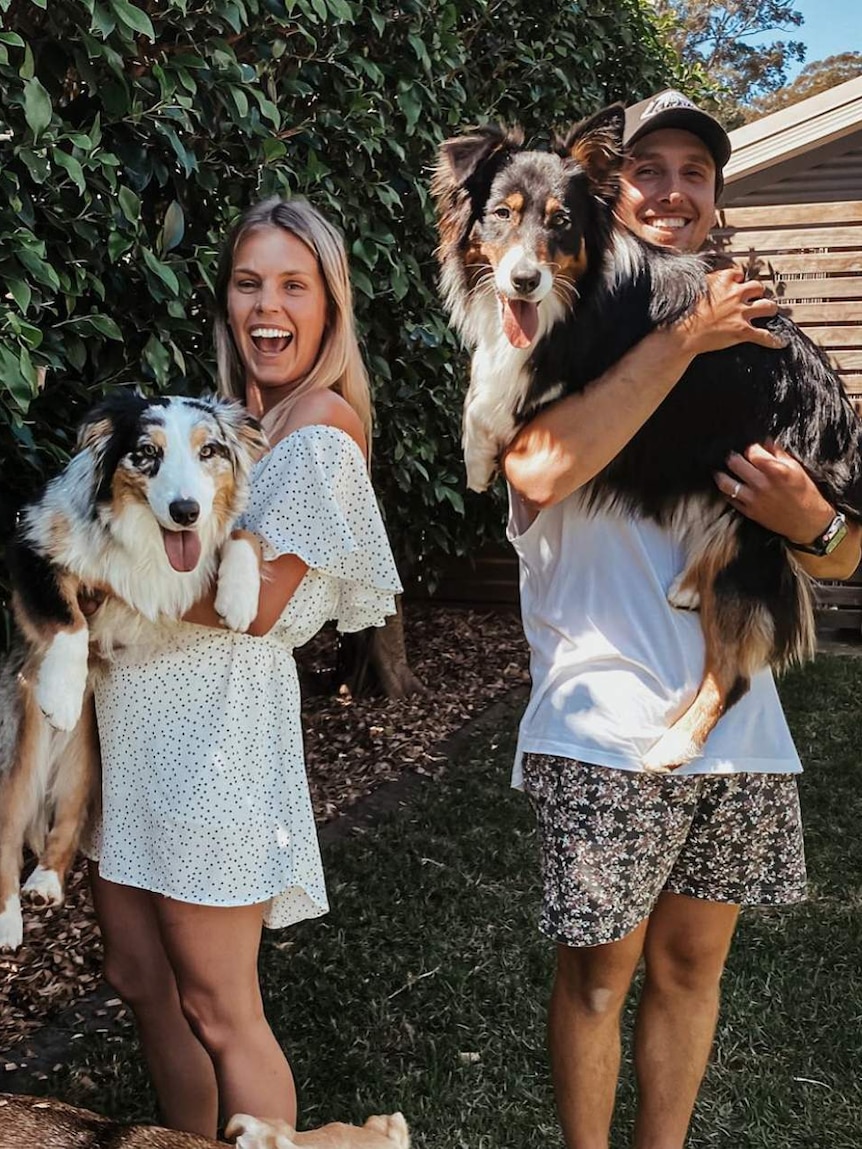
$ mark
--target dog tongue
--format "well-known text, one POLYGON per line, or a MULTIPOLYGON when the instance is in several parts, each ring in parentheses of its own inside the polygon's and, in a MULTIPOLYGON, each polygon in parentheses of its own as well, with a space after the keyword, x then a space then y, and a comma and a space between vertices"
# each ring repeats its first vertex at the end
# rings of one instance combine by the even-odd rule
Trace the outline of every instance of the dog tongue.
POLYGON ((201 545, 199 537, 196 532, 189 530, 178 531, 162 530, 166 554, 173 569, 182 572, 189 572, 195 569, 200 558, 201 552, 201 545))
POLYGON ((529 347, 535 337, 538 327, 538 309, 537 304, 516 299, 511 299, 504 297, 502 301, 503 321, 504 332, 509 341, 514 347, 522 349, 529 347))

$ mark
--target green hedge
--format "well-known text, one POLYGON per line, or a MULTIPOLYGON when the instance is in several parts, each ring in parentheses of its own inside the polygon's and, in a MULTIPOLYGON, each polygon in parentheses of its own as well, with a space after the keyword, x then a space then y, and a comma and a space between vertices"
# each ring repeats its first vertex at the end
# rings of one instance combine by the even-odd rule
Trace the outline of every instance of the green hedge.
POLYGON ((375 478, 401 565, 428 563, 440 552, 464 552, 501 528, 500 498, 465 498, 458 438, 466 366, 440 308, 435 289, 434 232, 427 182, 439 140, 466 125, 490 119, 518 120, 533 134, 567 122, 613 99, 641 97, 679 75, 648 0, 409 0, 400 4, 371 0, 0 0, 0 276, 7 292, 0 302, 0 486, 10 499, 25 495, 66 457, 78 416, 106 387, 135 379, 158 391, 195 391, 212 383, 208 296, 218 239, 240 208, 266 193, 305 194, 343 228, 351 254, 359 320, 374 383, 377 415, 375 478))

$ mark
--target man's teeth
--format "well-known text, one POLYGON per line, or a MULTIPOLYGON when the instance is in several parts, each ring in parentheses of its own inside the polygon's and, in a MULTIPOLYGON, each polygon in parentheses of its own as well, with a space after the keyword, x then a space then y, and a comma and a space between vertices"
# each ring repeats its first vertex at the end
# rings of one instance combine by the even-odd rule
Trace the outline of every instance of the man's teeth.
POLYGON ((271 339, 288 338, 292 338, 292 334, 288 331, 274 328, 254 328, 250 333, 252 338, 266 338, 271 339))

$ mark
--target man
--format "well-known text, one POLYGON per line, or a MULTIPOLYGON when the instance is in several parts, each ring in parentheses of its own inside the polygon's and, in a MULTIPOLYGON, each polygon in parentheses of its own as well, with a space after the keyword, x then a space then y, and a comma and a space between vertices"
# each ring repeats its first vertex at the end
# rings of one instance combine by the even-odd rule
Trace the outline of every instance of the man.
MULTIPOLYGON (((674 327, 652 332, 582 394, 562 398, 523 427, 502 461, 511 494, 510 536, 522 566, 522 615, 531 650, 532 695, 522 722, 513 785, 523 784, 536 807, 542 850, 544 897, 541 929, 557 943, 557 966, 549 1017, 549 1045, 559 1115, 568 1149, 607 1149, 620 1060, 619 1016, 637 964, 645 961, 633 1050, 639 1095, 634 1142, 636 1149, 680 1149, 715 1035, 721 975, 741 904, 780 904, 804 897, 805 872, 795 775, 801 768, 768 670, 754 676, 750 692, 720 719, 700 758, 667 777, 642 773, 641 756, 691 700, 703 669, 703 639, 697 615, 671 608, 664 595, 685 561, 680 534, 634 516, 585 513, 580 490, 620 451, 670 391, 697 355, 750 340, 775 349, 778 341, 751 321, 776 313, 759 284, 732 270, 711 275, 711 292, 692 316, 674 327)), ((708 238, 731 144, 721 125, 677 91, 666 91, 626 111, 627 154, 618 218, 643 239, 682 251, 698 251, 708 238)), ((844 525, 796 460, 771 443, 731 456, 715 483, 741 512, 797 545, 828 554, 795 553, 813 577, 848 577, 860 559, 860 529, 844 525)))

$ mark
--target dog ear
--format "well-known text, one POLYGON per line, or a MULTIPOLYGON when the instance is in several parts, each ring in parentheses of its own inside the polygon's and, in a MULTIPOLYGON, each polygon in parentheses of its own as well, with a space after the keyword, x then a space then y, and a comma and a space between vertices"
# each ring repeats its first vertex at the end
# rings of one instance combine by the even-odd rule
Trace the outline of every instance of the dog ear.
POLYGON ((562 156, 576 161, 586 172, 590 180, 594 194, 609 203, 613 202, 619 194, 619 175, 624 159, 623 139, 625 118, 625 110, 622 104, 614 104, 573 126, 565 137, 556 141, 555 151, 562 156))
POLYGON ((249 414, 237 400, 214 400, 214 412, 221 425, 224 432, 240 449, 249 466, 258 460, 269 450, 270 444, 258 420, 249 414))
POLYGON ((117 426, 126 419, 137 418, 147 401, 138 385, 121 386, 109 393, 98 403, 86 413, 77 429, 76 452, 90 447, 98 454, 100 448, 106 445, 117 426))
POLYGON ((523 132, 517 127, 508 129, 501 125, 488 125, 464 135, 447 140, 440 145, 437 163, 431 185, 431 191, 436 203, 439 229, 442 243, 462 245, 466 241, 474 224, 482 217, 494 179, 509 160, 523 145, 523 132))

